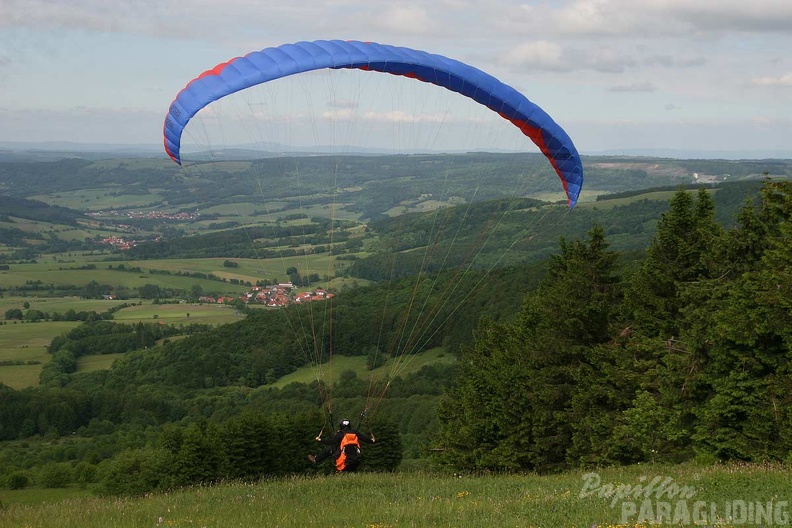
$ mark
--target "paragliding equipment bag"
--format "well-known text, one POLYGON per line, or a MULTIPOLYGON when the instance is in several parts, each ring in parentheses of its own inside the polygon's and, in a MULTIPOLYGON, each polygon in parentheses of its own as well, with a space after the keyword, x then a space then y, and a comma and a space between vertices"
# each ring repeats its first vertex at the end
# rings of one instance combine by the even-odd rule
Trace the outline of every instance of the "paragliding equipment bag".
POLYGON ((340 454, 336 461, 336 469, 339 471, 354 471, 360 465, 361 456, 360 445, 356 433, 346 433, 340 444, 340 454))

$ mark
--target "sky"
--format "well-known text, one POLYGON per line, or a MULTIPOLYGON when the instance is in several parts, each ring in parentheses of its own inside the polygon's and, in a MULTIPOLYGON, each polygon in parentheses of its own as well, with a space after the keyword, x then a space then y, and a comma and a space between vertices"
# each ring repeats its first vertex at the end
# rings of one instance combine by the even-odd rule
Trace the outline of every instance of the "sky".
MULTIPOLYGON (((171 101, 190 79, 219 63, 254 50, 302 40, 333 39, 372 41, 438 53, 476 66, 520 91, 554 118, 569 134, 580 152, 688 151, 731 154, 740 157, 792 157, 792 2, 785 0, 583 0, 556 1, 462 0, 401 1, 393 0, 0 0, 0 142, 60 142, 161 145, 162 123, 171 101)), ((347 135, 342 141, 393 144, 393 135, 378 135, 388 122, 431 122, 439 120, 474 129, 478 118, 455 106, 461 96, 447 92, 439 97, 423 85, 382 102, 381 92, 357 118, 361 136, 347 135), (454 101, 444 109, 429 108, 423 99, 454 101)), ((362 96, 326 95, 321 88, 311 88, 314 132, 325 121, 341 122, 351 106, 364 105, 362 96)), ((298 103, 280 104, 279 95, 268 92, 261 103, 292 112, 291 131, 305 115, 298 103)), ((457 139, 454 131, 437 144, 447 149, 457 139)), ((340 92, 347 81, 331 81, 340 92)), ((289 94, 307 86, 291 84, 289 94)), ((230 134, 226 141, 242 140, 230 134)), ((210 119, 202 127, 215 127, 210 119)))

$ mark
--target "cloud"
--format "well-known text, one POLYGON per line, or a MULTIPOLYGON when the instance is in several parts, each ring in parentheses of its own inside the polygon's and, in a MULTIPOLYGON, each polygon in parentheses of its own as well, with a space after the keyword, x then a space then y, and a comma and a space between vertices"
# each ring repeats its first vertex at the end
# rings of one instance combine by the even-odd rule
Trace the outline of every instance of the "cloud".
POLYGON ((652 55, 642 59, 641 63, 647 66, 653 66, 673 68, 686 68, 705 66, 709 61, 704 57, 695 57, 681 58, 670 55, 652 55))
POLYGON ((152 122, 162 121, 162 113, 136 107, 100 108, 88 108, 81 106, 76 106, 60 110, 32 108, 0 108, 0 121, 9 126, 0 127, 0 141, 69 141, 107 143, 144 143, 155 144, 161 142, 161 130, 151 126, 152 122), (45 127, 41 128, 41 123, 46 123, 45 127))
POLYGON ((590 70, 608 73, 619 73, 636 66, 636 60, 615 49, 606 47, 587 49, 567 47, 548 41, 536 41, 522 44, 504 53, 500 59, 501 64, 517 70, 524 69, 559 72, 568 72, 580 70, 590 70))
POLYGON ((614 92, 654 92, 657 88, 650 82, 638 82, 634 83, 625 85, 617 85, 610 88, 609 87, 609 91, 614 92))
POLYGON ((442 113, 413 114, 399 110, 384 112, 377 112, 369 111, 359 115, 350 109, 340 109, 321 113, 324 119, 337 121, 340 120, 359 120, 380 123, 443 123, 449 121, 448 116, 442 113))
POLYGON ((677 35, 691 33, 724 33, 736 31, 758 33, 769 31, 785 33, 792 33, 792 3, 787 0, 766 0, 750 2, 738 0, 646 0, 639 2, 632 0, 575 0, 558 7, 554 4, 525 3, 517 5, 505 1, 501 5, 507 11, 500 23, 501 27, 517 33, 536 30, 544 34, 557 34, 591 36, 628 36, 677 35))
POLYGON ((757 86, 774 87, 792 87, 792 73, 788 73, 780 76, 771 77, 773 76, 753 78, 750 83, 757 86))
POLYGON ((388 9, 383 13, 378 13, 370 22, 373 27, 385 29, 401 33, 416 34, 430 33, 434 26, 430 21, 427 11, 422 8, 414 6, 395 6, 388 9))
POLYGON ((327 102, 327 105, 332 108, 345 109, 354 109, 360 105, 357 101, 349 99, 332 99, 327 102))
POLYGON ((56 0, 4 0, 0 5, 0 27, 31 28, 31 29, 58 28, 99 32, 122 32, 146 34, 164 34, 166 30, 166 22, 159 16, 162 11, 158 3, 151 0, 117 0, 109 3, 97 0, 74 0, 67 2, 56 0))

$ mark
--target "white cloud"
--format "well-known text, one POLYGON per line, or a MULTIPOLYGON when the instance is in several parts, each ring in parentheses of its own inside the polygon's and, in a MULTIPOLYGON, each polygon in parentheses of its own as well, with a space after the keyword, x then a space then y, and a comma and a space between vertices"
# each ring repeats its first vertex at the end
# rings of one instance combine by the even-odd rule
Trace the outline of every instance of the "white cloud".
POLYGON ((374 27, 407 34, 419 34, 431 32, 433 26, 425 9, 415 6, 393 6, 384 12, 380 12, 370 18, 370 24, 374 27))
POLYGON ((324 119, 336 121, 343 120, 367 121, 378 123, 443 123, 449 120, 447 115, 442 113, 434 113, 414 114, 399 110, 383 112, 379 112, 369 111, 358 114, 350 109, 340 109, 321 113, 324 119))
POLYGON ((610 88, 609 91, 614 92, 653 92, 657 90, 653 83, 649 82, 637 82, 631 84, 621 85, 617 85, 610 88))
MULTIPOLYGON (((120 32, 146 34, 150 35, 167 33, 170 21, 162 17, 163 5, 151 0, 119 0, 108 2, 93 0, 72 0, 68 2, 57 0, 3 0, 0 4, 0 28, 7 27, 39 29, 46 28, 60 28, 74 30, 83 30, 95 32, 120 32)), ((169 28, 173 32, 178 32, 178 28, 169 28)))
POLYGON ((758 77, 751 80, 751 84, 758 86, 767 86, 772 87, 776 86, 787 87, 792 87, 792 73, 788 73, 780 76, 776 76, 758 77))
POLYGON ((358 101, 353 100, 349 99, 333 99, 327 102, 328 107, 343 109, 356 109, 359 105, 358 101))
POLYGON ((546 41, 536 41, 522 44, 504 53, 499 62, 513 69, 529 68, 534 71, 541 70, 559 72, 569 72, 579 70, 588 70, 613 73, 620 72, 636 66, 636 60, 614 48, 606 47, 594 47, 587 49, 565 47, 555 43, 546 41))
POLYGON ((560 70, 563 66, 563 47, 553 42, 545 41, 535 41, 522 44, 506 52, 500 59, 501 64, 512 66, 516 68, 524 66, 542 68, 550 70, 560 70))
MULTIPOLYGON (((111 122, 120 134, 133 129, 120 123, 135 122, 141 136, 157 135, 165 108, 186 79, 237 54, 293 41, 329 38, 368 40, 423 49, 468 62, 493 74, 515 87, 522 86, 563 124, 580 116, 593 119, 599 116, 666 121, 724 116, 725 108, 751 126, 750 116, 792 117, 789 103, 792 91, 792 0, 436 0, 430 3, 413 0, 153 0, 0 0, 0 83, 5 107, 21 109, 73 108, 44 120, 2 115, 16 124, 0 131, 7 136, 23 130, 43 138, 112 135, 111 122), (148 109, 149 123, 135 117, 106 116, 112 102, 148 109), (96 120, 88 110, 73 110, 80 105, 95 106, 96 120)), ((325 89, 316 100, 314 122, 321 120, 321 109, 335 120, 351 118, 353 109, 359 121, 369 120, 372 129, 392 129, 374 123, 450 121, 451 115, 430 115, 426 105, 415 105, 412 94, 398 101, 404 111, 395 113, 391 93, 370 105, 352 89, 332 95, 325 89)), ((631 142, 631 135, 616 136, 619 126, 613 125, 614 136, 598 133, 587 141, 631 142)), ((308 110, 279 107, 284 121, 301 119, 308 110)), ((695 125, 723 141, 731 141, 717 126, 695 125)), ((789 125, 775 125, 775 139, 788 142, 789 125)), ((741 135, 740 141, 768 141, 750 132, 741 135)), ((685 134, 668 124, 669 141, 685 134)), ((647 127, 646 142, 662 139, 647 127)), ((636 123, 633 133, 646 123, 636 123)))
POLYGON ((773 31, 792 34, 792 3, 787 0, 766 0, 750 2, 742 0, 591 0, 576 0, 560 6, 547 4, 526 4, 516 5, 506 2, 507 14, 500 23, 502 27, 518 33, 523 32, 528 28, 548 34, 619 36, 677 35, 693 32, 716 33, 737 31, 748 32, 758 32, 773 31))

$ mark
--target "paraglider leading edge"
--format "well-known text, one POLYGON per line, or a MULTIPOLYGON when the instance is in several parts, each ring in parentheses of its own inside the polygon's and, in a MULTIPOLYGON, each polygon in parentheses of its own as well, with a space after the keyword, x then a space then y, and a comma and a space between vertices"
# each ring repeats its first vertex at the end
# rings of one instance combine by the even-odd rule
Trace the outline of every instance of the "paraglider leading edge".
POLYGON ((583 184, 583 168, 579 155, 569 136, 547 113, 516 90, 481 70, 456 60, 423 51, 369 42, 332 40, 309 41, 262 49, 217 65, 195 78, 182 89, 171 104, 164 123, 164 145, 166 153, 177 163, 181 164, 180 149, 182 133, 190 119, 200 110, 215 100, 252 86, 291 75, 321 69, 340 69, 345 68, 388 73, 407 77, 437 85, 470 98, 495 112, 518 128, 535 143, 550 162, 561 180, 567 195, 569 206, 574 208, 583 184))

